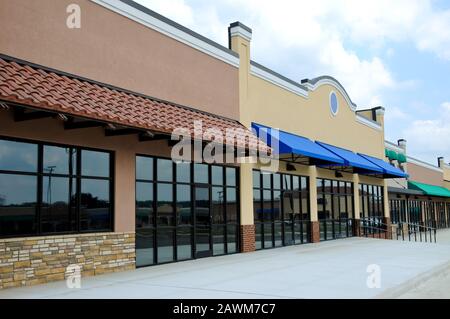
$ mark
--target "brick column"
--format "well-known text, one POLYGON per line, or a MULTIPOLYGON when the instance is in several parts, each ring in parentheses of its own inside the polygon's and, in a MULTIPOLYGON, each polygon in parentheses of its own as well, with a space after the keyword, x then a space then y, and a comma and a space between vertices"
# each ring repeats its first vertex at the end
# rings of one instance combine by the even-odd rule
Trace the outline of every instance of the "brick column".
POLYGON ((320 242, 320 225, 319 221, 311 221, 311 228, 310 226, 311 234, 311 241, 312 243, 316 243, 320 242))
POLYGON ((387 228, 386 237, 385 239, 392 239, 392 230, 390 217, 384 217, 383 219, 383 223, 387 225, 386 228, 387 228))
POLYGON ((240 228, 241 248, 241 252, 251 252, 256 250, 255 241, 255 226, 254 224, 252 225, 241 225, 240 228))
POLYGON ((354 219, 353 222, 353 228, 352 226, 353 235, 358 237, 361 236, 361 229, 360 225, 361 223, 360 219, 354 219))

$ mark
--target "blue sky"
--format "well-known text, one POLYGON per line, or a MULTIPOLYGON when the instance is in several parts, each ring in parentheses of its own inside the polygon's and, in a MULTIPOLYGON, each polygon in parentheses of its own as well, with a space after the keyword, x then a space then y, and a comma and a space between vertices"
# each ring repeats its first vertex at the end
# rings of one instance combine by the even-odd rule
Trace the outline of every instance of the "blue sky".
POLYGON ((227 46, 227 28, 230 22, 240 21, 253 29, 252 50, 252 59, 269 67, 297 81, 326 74, 336 77, 345 87, 353 101, 361 108, 383 105, 386 109, 385 135, 388 140, 395 141, 400 138, 407 139, 408 154, 436 165, 438 156, 444 156, 446 161, 450 163, 450 0, 317 0, 313 1, 285 0, 135 0, 151 9, 223 45, 227 46))

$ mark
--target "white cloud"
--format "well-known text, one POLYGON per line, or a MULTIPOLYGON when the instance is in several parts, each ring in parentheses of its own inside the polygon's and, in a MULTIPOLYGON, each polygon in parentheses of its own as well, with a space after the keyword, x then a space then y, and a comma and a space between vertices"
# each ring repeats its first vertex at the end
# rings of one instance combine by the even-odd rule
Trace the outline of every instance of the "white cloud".
POLYGON ((410 30, 416 27, 417 18, 425 12, 429 11, 429 1, 419 0, 397 0, 395 1, 387 0, 365 1, 355 0, 348 0, 341 2, 340 10, 341 24, 348 28, 351 38, 364 43, 383 42, 387 40, 402 40, 409 36, 405 30, 410 30))
POLYGON ((434 118, 413 121, 409 127, 404 130, 403 134, 409 142, 408 145, 408 152, 420 158, 435 164, 437 156, 444 156, 447 162, 450 160, 450 102, 443 102, 434 118))
POLYGON ((410 116, 401 109, 401 108, 393 106, 394 107, 388 107, 386 108, 385 117, 385 121, 392 123, 396 123, 394 122, 397 121, 402 120, 400 121, 410 120, 410 116))
POLYGON ((393 48, 389 48, 385 51, 387 52, 385 53, 388 58, 392 58, 395 54, 395 50, 393 48))
POLYGON ((441 58, 450 61, 450 10, 441 12, 437 12, 431 15, 430 16, 426 23, 421 24, 417 29, 417 47, 422 50, 433 52, 441 58))
POLYGON ((360 106, 372 105, 376 100, 376 103, 381 104, 380 92, 384 88, 393 87, 395 82, 390 73, 379 58, 376 57, 369 60, 360 59, 354 52, 348 51, 344 48, 341 41, 334 39, 324 45, 319 54, 319 61, 328 71, 327 73, 334 75, 342 82, 351 96, 351 98, 359 104, 364 103, 360 106))

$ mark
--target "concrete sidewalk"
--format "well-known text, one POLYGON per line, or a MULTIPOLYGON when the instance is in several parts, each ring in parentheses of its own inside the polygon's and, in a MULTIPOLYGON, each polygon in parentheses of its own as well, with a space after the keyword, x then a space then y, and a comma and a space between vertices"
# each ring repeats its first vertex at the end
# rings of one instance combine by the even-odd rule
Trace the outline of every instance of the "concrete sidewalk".
POLYGON ((387 295, 399 287, 406 289, 409 283, 417 285, 417 279, 433 275, 436 270, 450 266, 450 247, 446 244, 419 243, 359 238, 352 238, 313 244, 287 247, 249 253, 209 258, 143 268, 134 271, 82 278, 82 289, 68 289, 64 281, 37 286, 12 289, 0 291, 0 298, 204 298, 365 298, 387 295), (372 264, 379 265, 381 270, 381 288, 368 288, 366 282, 368 277, 367 266, 372 264))

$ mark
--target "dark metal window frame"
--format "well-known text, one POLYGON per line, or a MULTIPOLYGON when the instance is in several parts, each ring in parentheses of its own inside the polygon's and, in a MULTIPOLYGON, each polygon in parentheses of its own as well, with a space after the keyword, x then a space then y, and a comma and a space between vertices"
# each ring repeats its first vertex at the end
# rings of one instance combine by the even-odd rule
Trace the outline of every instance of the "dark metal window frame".
MULTIPOLYGON (((153 264, 137 266, 140 267, 145 267, 189 260, 196 259, 196 246, 195 197, 195 191, 196 187, 201 187, 208 188, 210 205, 210 214, 212 215, 213 211, 212 190, 213 187, 222 187, 224 191, 223 207, 224 213, 224 224, 210 224, 210 243, 212 252, 212 256, 218 256, 237 253, 240 251, 240 235, 238 226, 240 225, 240 198, 239 183, 240 177, 239 167, 220 164, 214 164, 190 162, 184 164, 189 164, 190 175, 189 182, 182 181, 182 182, 177 181, 177 164, 169 157, 141 154, 140 153, 135 155, 135 160, 140 157, 153 159, 153 180, 139 179, 136 177, 136 183, 149 183, 153 184, 153 202, 152 206, 153 212, 153 217, 152 226, 148 227, 153 231, 153 264), (158 188, 158 184, 167 184, 172 185, 173 196, 172 201, 174 224, 173 226, 164 226, 158 225, 157 218, 158 214, 157 207, 158 198, 157 194, 158 188), (177 202, 177 193, 176 188, 180 185, 190 186, 191 220, 191 224, 178 224, 177 212, 176 208, 177 202), (173 246, 173 261, 158 262, 158 242, 157 238, 159 229, 170 229, 173 233, 172 248, 173 246), (190 229, 191 233, 191 258, 178 259, 177 240, 179 229, 190 229), (233 188, 236 192, 236 222, 230 223, 227 222, 227 197, 226 192, 227 188, 233 188), (172 181, 158 181, 157 159, 172 161, 172 181), (224 228, 224 253, 219 255, 214 254, 213 247, 213 240, 212 231, 214 227, 222 227, 224 228), (202 164, 207 165, 208 171, 208 183, 199 183, 194 181, 194 164, 202 164), (222 185, 212 184, 212 166, 222 167, 222 185), (228 232, 230 228, 235 228, 236 239, 235 240, 236 248, 235 252, 229 252, 228 232), (227 185, 227 179, 226 168, 231 168, 235 169, 235 185, 227 185)), ((136 166, 136 175, 137 177, 137 164, 136 166)))
MULTIPOLYGON (((285 228, 288 220, 284 215, 283 202, 284 194, 288 192, 291 193, 296 192, 293 189, 293 178, 298 176, 299 180, 300 207, 299 205, 301 219, 299 220, 302 231, 302 236, 300 242, 293 241, 293 245, 306 243, 310 241, 310 220, 309 177, 307 176, 278 172, 273 174, 268 174, 265 176, 270 176, 270 187, 265 187, 264 182, 264 175, 260 169, 252 169, 252 182, 253 180, 253 173, 256 172, 259 174, 259 187, 253 185, 253 191, 259 191, 259 206, 264 210, 264 192, 270 191, 270 211, 273 213, 276 208, 275 203, 276 202, 274 194, 278 192, 280 193, 279 206, 278 219, 272 214, 270 219, 266 219, 264 212, 261 220, 254 215, 255 233, 255 238, 258 234, 258 228, 260 229, 261 241, 261 247, 257 250, 275 248, 288 245, 285 237, 286 233, 285 228), (306 210, 309 217, 307 220, 303 219, 304 210, 301 199, 304 195, 307 199, 307 205, 306 210), (281 226, 281 244, 277 245, 277 239, 275 235, 276 226, 281 226), (271 230, 270 238, 271 243, 270 247, 266 247, 266 228, 268 225, 271 230), (279 188, 275 188, 274 178, 276 175, 279 179, 279 188), (306 235, 307 241, 303 240, 303 231, 304 223, 306 223, 306 235), (289 177, 290 188, 285 187, 285 177, 289 177), (302 179, 305 179, 306 191, 303 191, 302 185, 302 179)), ((255 198, 253 198, 253 202, 255 202, 255 198)))
POLYGON ((446 217, 445 206, 445 202, 441 201, 437 202, 435 202, 436 210, 436 228, 441 229, 446 228, 446 217))
POLYGON ((422 225, 435 228, 443 228, 450 227, 450 203, 443 201, 434 201, 430 199, 414 198, 407 196, 405 199, 390 199, 389 202, 391 221, 395 224, 399 222, 403 222, 416 225, 422 225))
POLYGON ((361 225, 363 226, 362 230, 365 235, 373 234, 375 233, 380 234, 381 229, 387 228, 386 227, 384 219, 385 214, 384 207, 384 186, 375 185, 371 184, 360 183, 359 186, 360 215, 361 225))
MULTIPOLYGON (((0 135, 0 140, 32 144, 37 146, 37 172, 29 172, 9 170, 0 170, 0 174, 30 176, 34 176, 37 178, 35 216, 36 233, 14 235, 2 236, 0 233, 0 238, 36 237, 39 236, 56 236, 60 235, 109 232, 114 232, 114 219, 115 211, 114 207, 115 155, 114 151, 82 146, 69 145, 61 143, 41 141, 30 139, 13 137, 0 135), (42 232, 42 212, 43 178, 51 175, 43 172, 43 166, 44 146, 51 146, 65 148, 76 151, 76 173, 71 175, 69 174, 51 174, 52 177, 62 177, 71 179, 75 179, 76 183, 76 205, 75 209, 76 215, 76 230, 60 232, 42 232), (110 229, 80 230, 81 183, 83 179, 100 180, 105 180, 109 181, 109 195, 110 229), (83 150, 88 151, 93 151, 105 153, 109 154, 109 177, 90 176, 81 174, 82 167, 81 155, 83 150)), ((69 204, 68 208, 70 211, 70 197, 72 189, 72 182, 69 185, 69 204)), ((72 156, 69 160, 72 161, 72 156)))
POLYGON ((413 199, 413 200, 409 199, 406 201, 407 213, 406 217, 404 221, 413 224, 420 224, 422 217, 422 207, 421 202, 422 201, 413 199))
POLYGON ((322 211, 326 211, 325 207, 326 207, 325 196, 331 196, 331 218, 326 218, 318 219, 320 227, 323 228, 324 239, 320 239, 326 241, 342 238, 342 231, 341 227, 343 222, 347 223, 345 231, 346 235, 345 238, 354 236, 354 232, 352 227, 355 214, 354 207, 354 183, 349 181, 344 181, 325 178, 317 178, 317 184, 321 183, 321 189, 317 188, 317 198, 321 197, 324 202, 316 204, 322 207, 322 211), (345 209, 347 214, 347 218, 342 218, 340 212, 340 207, 335 208, 335 199, 337 197, 340 205, 341 198, 345 198, 345 209), (328 223, 332 223, 332 238, 328 238, 328 223), (326 190, 325 181, 330 182, 331 187, 331 191, 326 190), (352 216, 348 217, 349 209, 348 197, 350 197, 350 201, 352 216), (345 191, 341 193, 341 183, 344 183, 345 187, 345 191), (339 219, 334 218, 336 209, 338 209, 339 219), (336 223, 338 224, 339 236, 336 235, 336 223), (337 193, 335 190, 335 183, 337 183, 337 193), (349 184, 350 190, 347 189, 349 184))
POLYGON ((359 183, 359 187, 360 207, 360 218, 363 219, 378 218, 382 219, 384 216, 384 187, 377 185, 359 183), (378 206, 378 213, 376 214, 375 206, 378 206), (364 191, 367 189, 372 189, 372 191, 364 191), (377 192, 373 191, 377 188, 377 192), (369 205, 365 205, 366 201, 369 205))
POLYGON ((430 227, 436 228, 436 214, 434 202, 430 199, 428 200, 423 200, 422 204, 423 206, 423 210, 424 214, 423 215, 425 226, 430 227))
POLYGON ((447 201, 446 206, 447 216, 446 214, 447 221, 447 227, 450 228, 450 202, 448 202, 447 201))
POLYGON ((407 216, 406 205, 407 199, 389 199, 390 215, 392 224, 397 224, 401 222, 407 222, 407 216))

